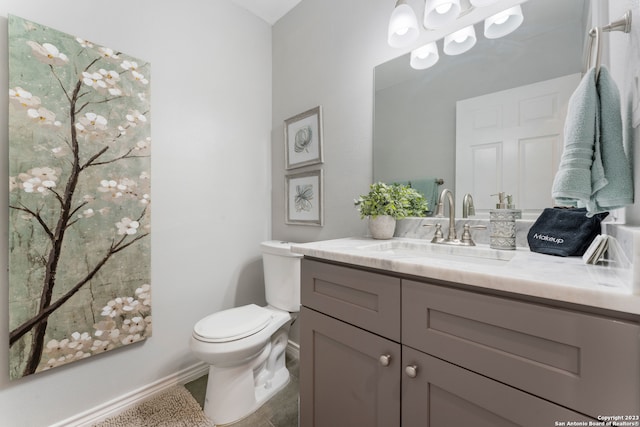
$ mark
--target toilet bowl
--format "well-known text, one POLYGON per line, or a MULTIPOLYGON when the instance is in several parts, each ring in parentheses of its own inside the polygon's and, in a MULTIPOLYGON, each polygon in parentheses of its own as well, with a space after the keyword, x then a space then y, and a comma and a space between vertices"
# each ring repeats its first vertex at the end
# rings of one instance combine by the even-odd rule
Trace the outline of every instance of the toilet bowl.
POLYGON ((193 334, 194 340, 191 347, 196 356, 208 364, 221 367, 237 365, 256 357, 270 339, 274 332, 287 323, 291 318, 290 313, 270 307, 260 307, 253 304, 222 311, 208 316, 198 322, 194 328, 193 334))
POLYGON ((216 312, 201 319, 194 327, 190 343, 191 349, 195 356, 210 365, 204 408, 204 412, 216 425, 235 422, 251 414, 275 394, 287 385, 290 376, 285 363, 285 355, 292 312, 299 312, 299 267, 301 255, 290 253, 290 243, 272 241, 262 243, 266 298, 269 305, 263 307, 251 304, 216 312))

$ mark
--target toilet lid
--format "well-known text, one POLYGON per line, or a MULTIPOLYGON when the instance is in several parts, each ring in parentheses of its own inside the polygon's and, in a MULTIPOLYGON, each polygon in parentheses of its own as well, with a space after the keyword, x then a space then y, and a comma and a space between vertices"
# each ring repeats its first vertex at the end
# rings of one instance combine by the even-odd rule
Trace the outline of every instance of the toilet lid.
POLYGON ((256 333, 265 328, 270 322, 272 318, 272 313, 268 310, 255 304, 251 304, 218 312, 208 316, 197 322, 194 328, 194 334, 203 341, 212 342, 226 342, 240 339, 256 333))

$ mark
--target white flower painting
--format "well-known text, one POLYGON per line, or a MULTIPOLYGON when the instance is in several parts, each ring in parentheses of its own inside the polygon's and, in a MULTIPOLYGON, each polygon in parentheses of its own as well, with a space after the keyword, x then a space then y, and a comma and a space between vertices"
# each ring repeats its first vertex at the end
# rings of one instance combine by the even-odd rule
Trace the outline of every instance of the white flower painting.
POLYGON ((150 228, 151 203, 150 190, 150 64, 116 50, 10 15, 9 20, 9 193, 10 199, 9 248, 9 276, 10 378, 14 379, 87 358, 93 355, 143 340, 151 335, 150 228))

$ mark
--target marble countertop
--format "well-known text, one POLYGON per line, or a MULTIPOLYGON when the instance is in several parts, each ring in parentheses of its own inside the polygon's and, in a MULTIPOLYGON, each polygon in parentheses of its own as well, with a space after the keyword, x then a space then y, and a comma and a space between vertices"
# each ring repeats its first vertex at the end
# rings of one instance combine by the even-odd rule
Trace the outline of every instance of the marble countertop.
MULTIPOLYGON (((595 307, 626 313, 640 315, 640 292, 634 289, 634 278, 633 269, 623 269, 597 265, 585 265, 580 257, 557 257, 532 252, 525 248, 505 252, 506 260, 449 257, 439 254, 432 256, 428 254, 420 255, 410 250, 393 250, 394 245, 398 246, 415 244, 424 245, 428 242, 422 239, 398 238, 384 241, 354 237, 291 245, 293 252, 316 258, 422 277, 453 282, 490 289, 595 307)), ((491 251, 487 245, 477 245, 481 253, 491 251)))

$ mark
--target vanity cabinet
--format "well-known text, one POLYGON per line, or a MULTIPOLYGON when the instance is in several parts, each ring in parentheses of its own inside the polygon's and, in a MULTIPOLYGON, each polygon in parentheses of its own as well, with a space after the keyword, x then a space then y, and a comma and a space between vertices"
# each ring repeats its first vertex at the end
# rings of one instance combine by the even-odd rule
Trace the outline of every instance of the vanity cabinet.
POLYGON ((456 425, 491 426, 554 426, 558 422, 595 420, 599 415, 640 415, 640 326, 637 322, 507 297, 484 294, 442 283, 384 272, 372 271, 305 258, 302 265, 301 299, 300 398, 300 427, 381 426, 417 426, 442 427, 456 425))
POLYGON ((395 426, 400 418, 400 386, 401 370, 400 321, 400 279, 341 266, 330 265, 304 259, 302 269, 301 299, 303 303, 300 315, 300 426, 395 426))

